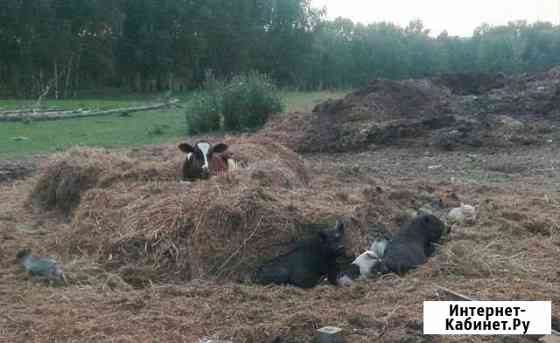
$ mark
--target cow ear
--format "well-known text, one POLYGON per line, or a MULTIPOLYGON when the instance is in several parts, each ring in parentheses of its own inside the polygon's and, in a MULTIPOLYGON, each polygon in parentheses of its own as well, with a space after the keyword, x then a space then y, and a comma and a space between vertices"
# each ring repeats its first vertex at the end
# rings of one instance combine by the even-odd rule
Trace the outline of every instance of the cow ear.
POLYGON ((213 146, 212 148, 212 152, 215 153, 221 153, 225 152, 228 148, 228 145, 227 145, 223 143, 219 143, 219 144, 213 146))
POLYGON ((194 151, 194 149, 190 144, 186 143, 182 143, 178 145, 178 148, 185 153, 193 153, 194 151))
POLYGON ((336 224, 335 229, 341 233, 345 232, 344 231, 344 225, 342 221, 341 220, 337 220, 336 224))

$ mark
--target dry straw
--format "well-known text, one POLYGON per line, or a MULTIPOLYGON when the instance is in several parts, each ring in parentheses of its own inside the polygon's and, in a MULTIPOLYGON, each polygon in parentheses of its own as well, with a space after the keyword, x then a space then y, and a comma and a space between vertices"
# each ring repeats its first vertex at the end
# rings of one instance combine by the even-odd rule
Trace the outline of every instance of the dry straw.
MULTIPOLYGON (((56 155, 45 168, 32 193, 33 203, 41 208, 61 210, 72 218, 71 230, 63 233, 62 248, 70 256, 91 256, 96 262, 134 286, 143 287, 154 282, 184 281, 199 278, 219 280, 248 280, 257 265, 292 248, 295 241, 312 236, 320 229, 331 227, 337 218, 348 216, 347 244, 349 253, 356 253, 365 247, 367 231, 358 221, 350 219, 355 207, 346 201, 349 197, 339 197, 323 188, 319 191, 309 187, 310 177, 300 156, 285 147, 265 139, 232 138, 224 140, 230 147, 230 153, 245 167, 207 180, 182 184, 175 180, 181 160, 158 161, 141 159, 125 154, 92 149, 76 149, 64 154, 56 155)), ((177 148, 165 145, 155 156, 169 155, 177 148)))

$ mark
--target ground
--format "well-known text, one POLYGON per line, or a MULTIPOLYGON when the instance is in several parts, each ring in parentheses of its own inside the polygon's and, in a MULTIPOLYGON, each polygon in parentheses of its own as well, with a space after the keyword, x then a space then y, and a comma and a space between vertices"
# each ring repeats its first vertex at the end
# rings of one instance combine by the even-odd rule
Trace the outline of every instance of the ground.
POLYGON ((343 199, 349 208, 362 206, 356 199, 366 185, 378 187, 404 209, 414 206, 421 192, 438 195, 448 208, 461 202, 478 206, 480 215, 475 225, 454 227, 435 257, 419 269, 402 277, 392 275, 359 282, 348 288, 337 288, 325 284, 311 290, 302 290, 290 287, 264 287, 235 283, 217 283, 201 280, 178 284, 157 284, 135 289, 98 265, 77 259, 63 261, 70 269, 81 265, 92 280, 84 280, 65 287, 55 287, 33 282, 15 264, 15 251, 22 246, 31 246, 39 253, 50 254, 48 247, 57 245, 70 222, 57 214, 34 211, 25 204, 37 178, 33 176, 0 184, 2 203, 0 210, 0 278, 0 342, 194 342, 203 337, 228 338, 235 342, 311 342, 317 328, 329 325, 343 328, 348 342, 523 342, 531 340, 513 337, 438 337, 422 336, 422 301, 441 299, 435 291, 436 284, 475 298, 487 300, 552 300, 554 315, 560 314, 556 306, 560 298, 557 258, 560 251, 560 162, 557 141, 545 145, 446 151, 432 147, 401 147, 385 146, 358 153, 353 152, 303 155, 305 163, 312 175, 310 187, 313 192, 322 192, 329 179, 329 193, 338 200, 343 199))

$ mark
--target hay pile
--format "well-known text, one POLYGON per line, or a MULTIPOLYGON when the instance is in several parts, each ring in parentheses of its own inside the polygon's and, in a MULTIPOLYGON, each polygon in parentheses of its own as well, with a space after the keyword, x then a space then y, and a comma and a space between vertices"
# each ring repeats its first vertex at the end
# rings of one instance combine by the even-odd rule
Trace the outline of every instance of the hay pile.
MULTIPOLYGON (((320 229, 332 227, 336 219, 352 213, 352 207, 340 200, 322 199, 308 190, 273 190, 258 183, 246 184, 243 179, 233 183, 224 176, 191 185, 164 183, 155 189, 149 185, 122 183, 109 189, 93 189, 86 192, 73 220, 73 229, 63 241, 63 249, 71 254, 84 254, 93 256, 133 285, 143 286, 150 282, 174 282, 195 279, 246 280, 259 264, 292 248, 295 241, 312 236, 320 229)), ((349 218, 346 242, 349 255, 364 248, 367 233, 359 223, 349 218)))
POLYGON ((14 160, 6 160, 0 161, 0 183, 9 182, 27 177, 31 175, 36 171, 37 165, 37 158, 26 158, 28 159, 14 160))
MULTIPOLYGON (((340 185, 323 184, 319 190, 310 187, 310 178, 303 162, 297 154, 276 143, 262 139, 234 138, 225 140, 235 158, 242 162, 245 167, 204 181, 181 183, 174 181, 180 160, 158 162, 154 159, 143 159, 121 152, 112 152, 89 149, 79 149, 55 156, 38 180, 30 197, 44 209, 57 208, 71 216, 71 229, 63 233, 58 246, 64 256, 80 257, 86 256, 132 285, 140 287, 155 282, 180 282, 193 279, 247 280, 259 264, 291 249, 296 241, 315 235, 318 230, 333 226, 337 218, 345 217, 348 224, 346 239, 348 254, 355 254, 365 248, 367 233, 366 226, 351 217, 356 204, 355 197, 339 196, 337 189, 340 185)), ((162 150, 171 151, 175 146, 162 146, 162 150)))
POLYGON ((560 98, 560 74, 557 68, 547 72, 510 77, 491 75, 457 75, 427 79, 394 81, 381 79, 373 81, 368 85, 349 94, 343 99, 327 101, 317 106, 312 113, 295 113, 273 119, 259 134, 281 142, 302 153, 363 151, 376 146, 391 145, 408 146, 434 146, 447 149, 490 147, 497 148, 524 145, 541 144, 550 139, 557 126, 558 102, 560 98), (508 125, 515 122, 515 127, 508 125), (485 84, 485 80, 493 81, 485 84))
POLYGON ((232 155, 235 160, 240 161, 244 168, 233 173, 243 175, 251 179, 256 180, 264 187, 281 188, 292 188, 305 187, 309 182, 310 178, 302 160, 298 154, 284 146, 269 139, 260 137, 236 138, 226 138, 224 142, 229 146, 228 152, 232 155))
POLYGON ((52 155, 45 164, 30 197, 30 201, 33 206, 46 210, 59 210, 67 216, 79 205, 82 193, 91 188, 105 188, 121 180, 152 181, 168 181, 177 179, 177 161, 157 162, 153 160, 139 160, 128 157, 124 152, 110 152, 104 149, 88 148, 75 148, 65 152, 52 155))

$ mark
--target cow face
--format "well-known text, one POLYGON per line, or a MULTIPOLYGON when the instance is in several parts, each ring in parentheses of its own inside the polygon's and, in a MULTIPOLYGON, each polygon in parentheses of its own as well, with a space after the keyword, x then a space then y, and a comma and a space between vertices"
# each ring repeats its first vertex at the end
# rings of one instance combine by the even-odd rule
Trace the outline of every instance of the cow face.
POLYGON ((183 174, 182 178, 184 181, 200 179, 207 179, 213 171, 209 162, 211 161, 214 153, 221 153, 226 151, 228 147, 226 144, 221 143, 213 145, 205 141, 201 141, 192 146, 187 143, 182 143, 177 147, 187 155, 184 163, 182 172, 183 174))

